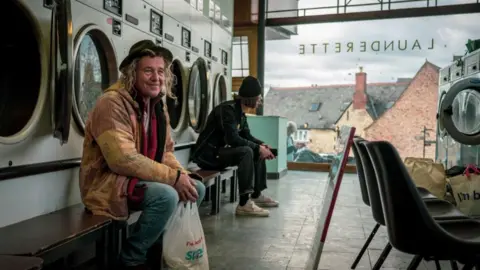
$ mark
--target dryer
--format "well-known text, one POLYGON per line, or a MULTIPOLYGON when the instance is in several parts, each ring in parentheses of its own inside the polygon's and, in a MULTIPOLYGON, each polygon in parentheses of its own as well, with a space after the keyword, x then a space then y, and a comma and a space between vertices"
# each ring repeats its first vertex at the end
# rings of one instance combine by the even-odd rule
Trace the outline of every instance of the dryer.
MULTIPOLYGON (((443 125, 442 121, 437 121, 437 133, 436 154, 436 158, 437 162, 441 162, 445 167, 449 167, 454 166, 457 162, 457 154, 459 151, 457 148, 459 147, 446 131, 443 125)), ((437 107, 437 119, 440 114, 440 106, 446 94, 452 85, 451 80, 457 80, 455 75, 452 79, 451 70, 454 70, 454 64, 440 70, 439 75, 439 87, 437 107)))
POLYGON ((444 127, 449 136, 459 144, 458 151, 456 154, 457 164, 464 164, 473 163, 478 164, 480 139, 480 75, 479 71, 480 59, 480 49, 463 57, 454 64, 451 77, 454 81, 442 101, 440 107, 439 120, 444 127))
POLYGON ((191 58, 192 64, 189 75, 188 88, 188 114, 190 127, 197 133, 200 133, 204 128, 208 114, 209 106, 208 100, 209 96, 208 77, 208 64, 205 59, 196 55, 192 54, 191 58))
POLYGON ((222 102, 230 99, 231 95, 231 78, 230 61, 232 37, 230 33, 214 22, 212 29, 212 81, 211 86, 213 90, 212 101, 212 105, 215 106, 222 102))
POLYGON ((128 39, 131 35, 123 24, 121 19, 122 13, 122 6, 115 6, 113 1, 106 2, 106 6, 96 7, 102 1, 85 0, 72 1, 72 14, 74 43, 73 56, 74 69, 73 76, 73 113, 75 121, 81 134, 83 135, 86 121, 89 113, 94 107, 97 99, 102 95, 103 91, 118 80, 119 76, 118 66, 124 55, 125 46, 128 46, 128 39))
MULTIPOLYGON (((212 23, 209 18, 205 17, 202 12, 192 7, 191 17, 192 25, 192 45, 191 49, 193 57, 197 59, 201 58, 206 64, 207 90, 207 103, 206 114, 206 118, 211 111, 212 107, 211 101, 212 97, 212 93, 211 82, 213 78, 212 75, 212 62, 211 58, 212 54, 212 49, 211 45, 212 39, 211 33, 212 23)), ((206 119, 202 119, 202 121, 206 121, 206 119)), ((204 3, 197 3, 202 5, 204 3)))
POLYGON ((57 141, 51 140, 52 126, 54 137, 60 140, 63 145, 68 139, 70 130, 71 92, 72 45, 71 28, 71 11, 70 0, 62 1, 56 6, 43 4, 43 1, 10 0, 2 2, 3 11, 12 16, 4 16, 1 22, 4 27, 2 34, 8 38, 2 40, 0 53, 6 65, 1 69, 0 76, 1 89, 0 94, 0 167, 15 166, 50 160, 58 155, 56 147, 60 147, 57 141), (48 148, 50 152, 43 155, 32 155, 36 152, 44 151, 48 148), (28 75, 18 71, 25 70, 24 63, 28 63, 28 75), (48 102, 50 88, 51 92, 51 103, 48 102))
MULTIPOLYGON (((446 138, 447 134, 443 125, 441 121, 437 121, 437 132, 436 155, 436 160, 442 163, 447 167, 447 158, 448 138, 446 138)), ((440 105, 446 93, 450 87, 450 65, 448 67, 441 69, 439 73, 439 87, 438 91, 437 112, 437 119, 440 111, 440 105)))
POLYGON ((188 133, 183 132, 188 126, 188 111, 187 107, 188 99, 188 88, 189 70, 192 64, 190 48, 190 31, 187 27, 165 13, 163 19, 163 46, 171 51, 174 57, 171 68, 174 78, 172 89, 173 92, 178 99, 174 100, 167 98, 166 101, 169 113, 173 139, 178 143, 192 141, 189 137, 188 133))

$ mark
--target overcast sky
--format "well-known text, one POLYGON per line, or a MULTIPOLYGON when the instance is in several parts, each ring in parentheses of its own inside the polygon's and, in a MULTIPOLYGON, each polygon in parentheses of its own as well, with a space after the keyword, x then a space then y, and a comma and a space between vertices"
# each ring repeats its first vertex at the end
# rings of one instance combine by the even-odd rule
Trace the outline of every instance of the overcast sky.
MULTIPOLYGON (((450 63, 454 55, 464 55, 466 51, 465 45, 468 39, 480 39, 480 29, 478 25, 479 14, 460 15, 357 22, 302 25, 298 26, 298 35, 292 36, 290 40, 282 40, 266 41, 266 63, 265 86, 309 86, 313 84, 323 85, 354 82, 354 74, 358 71, 358 67, 362 66, 367 75, 368 82, 390 82, 395 81, 400 77, 413 77, 426 59, 437 66, 444 67, 450 63), (383 47, 393 41, 395 49, 385 51, 383 47), (398 46, 404 46, 406 40, 407 50, 399 51, 398 46), (305 44, 305 54, 300 54, 302 44, 305 44), (379 44, 379 51, 372 51, 372 45, 375 50, 379 44), (314 54, 311 44, 316 44, 314 54), (326 53, 324 43, 329 43, 326 48, 326 53)), ((299 7, 318 7, 320 2, 324 5, 336 4, 337 0, 299 0, 299 7)), ((437 0, 443 4, 448 2, 471 3, 477 0, 437 0)), ((352 3, 378 2, 378 0, 351 0, 352 3)))

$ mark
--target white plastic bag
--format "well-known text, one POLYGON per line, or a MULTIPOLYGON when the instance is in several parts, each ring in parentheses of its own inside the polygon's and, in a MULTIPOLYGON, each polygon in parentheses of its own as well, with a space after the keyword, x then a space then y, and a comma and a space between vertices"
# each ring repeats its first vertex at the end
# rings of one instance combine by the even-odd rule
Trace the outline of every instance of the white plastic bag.
POLYGON ((204 234, 196 203, 190 203, 180 202, 177 207, 176 212, 172 215, 167 223, 165 233, 163 237, 163 258, 168 267, 175 270, 209 270, 208 256, 204 234))

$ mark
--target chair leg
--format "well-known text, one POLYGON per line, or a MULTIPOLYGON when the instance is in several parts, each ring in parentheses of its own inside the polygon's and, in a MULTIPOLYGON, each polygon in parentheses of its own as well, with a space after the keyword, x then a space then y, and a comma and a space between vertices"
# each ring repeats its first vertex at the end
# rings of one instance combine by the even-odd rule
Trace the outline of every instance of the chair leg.
POLYGON ((212 206, 211 211, 211 215, 215 215, 219 213, 221 189, 221 183, 220 176, 219 176, 215 178, 215 183, 212 187, 210 191, 211 191, 211 202, 212 206))
POLYGON ((226 193, 226 180, 225 180, 223 181, 222 182, 222 193, 226 193))
POLYGON ((417 269, 417 268, 423 259, 423 257, 419 255, 416 255, 412 260, 408 267, 407 266, 407 270, 413 270, 417 269))
POLYGON ((452 270, 458 270, 458 266, 456 262, 457 261, 451 260, 450 259, 450 263, 452 270))
POLYGON ((238 182, 237 174, 236 170, 234 173, 233 171, 233 176, 229 179, 231 180, 230 184, 230 203, 233 203, 237 201, 238 182))
POLYGON ((434 261, 436 268, 436 270, 441 270, 441 266, 438 260, 435 259, 434 261))
POLYGON ((351 267, 351 269, 355 269, 357 265, 361 259, 363 255, 367 249, 373 238, 378 230, 380 226, 381 225, 377 223, 373 229, 371 233, 367 239, 359 253, 353 263, 351 267))
POLYGON ((377 261, 372 269, 373 270, 379 270, 383 264, 386 259, 392 248, 391 244, 389 243, 388 242, 381 254, 377 261))

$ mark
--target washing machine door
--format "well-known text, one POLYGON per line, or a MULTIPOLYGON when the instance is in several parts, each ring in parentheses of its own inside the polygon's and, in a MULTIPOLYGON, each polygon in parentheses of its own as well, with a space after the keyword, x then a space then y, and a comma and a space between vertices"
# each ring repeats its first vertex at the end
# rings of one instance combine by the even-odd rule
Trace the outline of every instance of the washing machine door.
POLYGON ((208 107, 208 90, 207 71, 206 62, 202 58, 198 58, 194 63, 191 69, 190 73, 188 91, 188 112, 190 125, 196 132, 200 132, 203 128, 204 123, 206 119, 208 107))
POLYGON ((114 49, 107 35, 96 25, 88 24, 81 28, 75 38, 74 65, 74 81, 73 110, 74 118, 81 131, 84 132, 86 121, 89 113, 94 107, 97 100, 103 92, 103 89, 107 88, 118 79, 117 63, 114 49))
POLYGON ((187 82, 187 77, 185 69, 183 65, 179 59, 174 59, 171 65, 171 70, 174 76, 173 84, 171 88, 172 89, 172 93, 177 98, 175 99, 168 97, 167 96, 166 100, 170 121, 170 126, 174 132, 178 132, 182 130, 184 126, 186 110, 185 108, 186 100, 188 93, 185 92, 187 82))
POLYGON ((221 103, 227 100, 227 87, 226 80, 223 74, 217 74, 215 78, 214 86, 213 101, 213 106, 215 107, 221 103))
POLYGON ((70 121, 72 106, 72 95, 73 91, 72 82, 72 67, 73 51, 72 28, 71 4, 70 0, 63 1, 55 1, 52 12, 51 53, 50 57, 51 61, 51 71, 53 95, 53 111, 54 137, 59 139, 62 145, 68 141, 70 126, 70 121))
POLYGON ((454 140, 462 144, 469 145, 476 145, 480 144, 480 78, 466 78, 454 84, 446 94, 441 104, 439 119, 445 130, 454 140))

